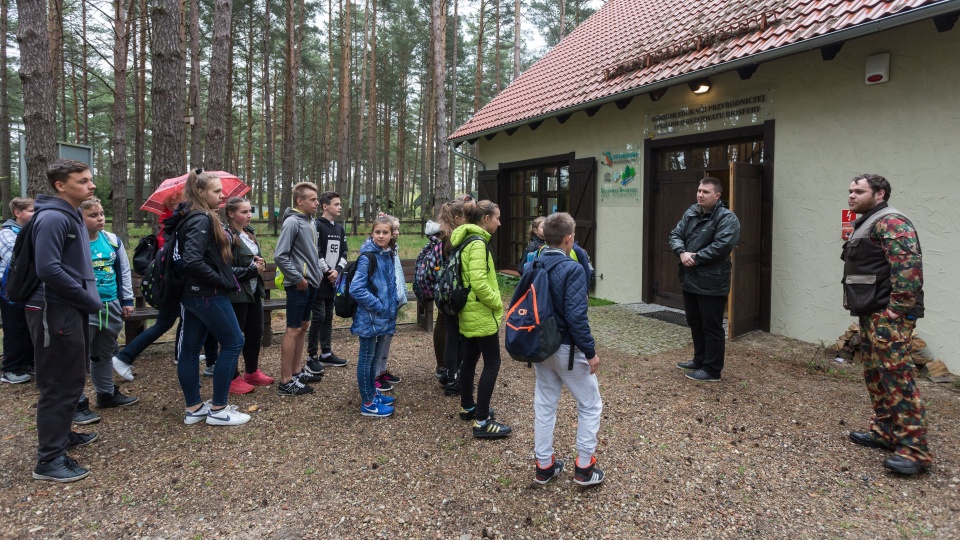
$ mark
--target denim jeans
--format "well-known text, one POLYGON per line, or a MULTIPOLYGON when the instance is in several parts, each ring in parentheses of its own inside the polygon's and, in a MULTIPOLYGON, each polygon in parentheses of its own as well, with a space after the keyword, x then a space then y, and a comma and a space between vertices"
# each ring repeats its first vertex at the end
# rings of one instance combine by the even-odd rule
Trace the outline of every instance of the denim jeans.
POLYGON ((231 303, 225 295, 203 296, 184 296, 181 300, 181 315, 183 326, 179 350, 177 372, 180 385, 183 392, 186 406, 191 407, 202 402, 199 391, 199 352, 209 332, 221 344, 221 352, 214 368, 212 405, 219 407, 226 406, 230 384, 235 374, 236 364, 244 343, 244 339, 231 303))
POLYGON ((160 309, 154 324, 148 327, 133 340, 129 343, 116 355, 119 359, 128 364, 133 364, 135 360, 148 346, 152 344, 171 328, 177 320, 180 315, 179 307, 165 309, 160 309))
POLYGON ((367 403, 372 401, 376 393, 374 384, 376 375, 375 368, 375 360, 382 355, 386 335, 366 338, 360 337, 360 341, 357 365, 357 378, 359 390, 363 403, 367 403))

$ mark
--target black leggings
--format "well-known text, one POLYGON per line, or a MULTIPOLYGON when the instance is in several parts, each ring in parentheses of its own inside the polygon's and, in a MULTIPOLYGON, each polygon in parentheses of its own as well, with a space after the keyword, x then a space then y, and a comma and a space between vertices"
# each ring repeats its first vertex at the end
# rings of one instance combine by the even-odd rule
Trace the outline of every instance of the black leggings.
POLYGON ((475 406, 475 418, 484 419, 489 415, 490 402, 501 364, 499 335, 495 333, 489 336, 477 337, 467 337, 461 336, 461 341, 465 341, 465 353, 460 371, 461 406, 467 410, 475 406), (478 385, 476 403, 473 397, 473 389, 476 366, 481 354, 483 358, 483 366, 478 385))
MULTIPOLYGON (((259 357, 261 349, 261 341, 263 333, 263 306, 262 299, 258 298, 252 303, 233 303, 232 306, 236 315, 239 326, 244 336, 244 343, 242 351, 245 367, 245 373, 251 374, 257 371, 259 364, 259 357)), ((240 376, 239 368, 234 376, 240 376)))
POLYGON ((458 372, 465 350, 465 339, 459 334, 459 315, 447 315, 440 313, 437 319, 433 336, 434 349, 436 358, 437 369, 445 370, 451 382, 458 372))

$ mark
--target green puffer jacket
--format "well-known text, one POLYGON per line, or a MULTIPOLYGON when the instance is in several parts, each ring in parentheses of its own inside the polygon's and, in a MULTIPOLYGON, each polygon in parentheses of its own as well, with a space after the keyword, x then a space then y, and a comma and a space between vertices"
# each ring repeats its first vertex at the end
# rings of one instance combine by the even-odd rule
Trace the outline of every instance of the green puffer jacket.
MULTIPOLYGON (((504 310, 497 279, 494 261, 483 242, 473 241, 466 246, 461 254, 461 260, 464 282, 471 289, 465 307, 459 314, 459 330, 464 337, 483 337, 498 333, 504 310)), ((489 242, 491 235, 480 227, 473 224, 464 224, 455 229, 451 236, 451 244, 454 249, 470 236, 477 235, 489 242)))

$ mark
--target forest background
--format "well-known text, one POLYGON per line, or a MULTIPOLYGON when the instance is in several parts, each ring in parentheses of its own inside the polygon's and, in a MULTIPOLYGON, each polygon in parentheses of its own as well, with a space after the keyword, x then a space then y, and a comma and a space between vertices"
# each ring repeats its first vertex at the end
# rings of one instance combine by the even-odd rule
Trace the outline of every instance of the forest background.
MULTIPOLYGON (((191 167, 234 172, 253 188, 248 197, 275 231, 277 213, 289 204, 291 185, 307 180, 344 195, 345 219, 354 226, 380 209, 410 220, 432 218, 434 205, 475 189, 476 163, 452 152, 446 136, 597 9, 603 0, 83 0, 0 0, 0 133, 0 195, 3 217, 9 218, 8 200, 20 194, 20 158, 25 155, 28 194, 49 193, 44 170, 56 156, 56 142, 91 146, 97 192, 117 234, 128 241, 129 227, 149 226, 154 215, 138 210, 142 202, 163 179, 181 175, 191 167)), ((465 144, 456 151, 472 157, 475 147, 465 144)))

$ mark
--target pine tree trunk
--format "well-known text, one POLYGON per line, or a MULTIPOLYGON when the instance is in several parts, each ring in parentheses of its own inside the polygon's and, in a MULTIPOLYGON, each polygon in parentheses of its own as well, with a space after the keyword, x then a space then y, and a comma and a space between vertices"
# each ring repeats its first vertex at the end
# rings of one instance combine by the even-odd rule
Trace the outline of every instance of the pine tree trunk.
POLYGON ((521 32, 521 0, 515 0, 514 20, 513 67, 513 81, 520 77, 521 70, 520 52, 521 32))
POLYGON ((501 2, 503 0, 494 0, 495 4, 495 43, 494 47, 495 55, 494 59, 495 65, 495 93, 499 93, 501 89, 501 53, 500 48, 501 26, 500 14, 501 2))
POLYGON ((114 36, 113 55, 114 77, 113 125, 112 148, 110 166, 110 174, 113 193, 112 216, 112 230, 125 244, 129 244, 127 228, 127 200, 126 195, 127 173, 126 131, 127 125, 127 102, 126 89, 129 31, 127 20, 128 1, 132 4, 134 0, 114 0, 114 36))
POLYGON ((145 164, 145 139, 144 135, 146 128, 146 60, 147 52, 146 47, 147 25, 149 20, 146 16, 146 0, 139 0, 139 6, 136 26, 139 37, 139 48, 134 48, 134 58, 138 63, 134 99, 135 103, 136 125, 134 147, 134 178, 135 194, 134 211, 135 221, 138 226, 144 223, 145 212, 139 209, 144 200, 144 192, 151 190, 153 184, 146 179, 145 164))
POLYGON ((264 118, 264 124, 266 147, 266 177, 268 202, 269 224, 274 233, 278 235, 278 226, 276 198, 276 181, 273 122, 271 106, 270 61, 270 31, 271 27, 270 18, 270 0, 265 0, 263 35, 263 65, 262 76, 263 80, 264 118))
MULTIPOLYGON (((253 172, 253 131, 254 127, 253 118, 253 73, 254 51, 254 21, 254 1, 248 3, 249 8, 248 13, 248 46, 246 64, 246 108, 247 116, 246 149, 244 161, 244 180, 253 187, 255 187, 253 172)), ((259 220, 262 216, 262 208, 258 208, 258 215, 253 217, 259 220)), ((251 199, 253 194, 250 194, 251 199)))
POLYGON ((228 111, 230 68, 229 62, 232 7, 232 0, 215 0, 212 49, 209 65, 210 75, 207 100, 208 99, 204 152, 204 169, 209 170, 222 170, 224 166, 227 122, 229 122, 228 111))
POLYGON ((27 161, 28 193, 32 196, 39 193, 53 193, 46 179, 46 168, 56 157, 56 122, 55 87, 51 83, 54 79, 51 61, 48 36, 46 3, 33 0, 18 0, 18 21, 17 38, 20 54, 20 66, 19 75, 22 83, 24 112, 23 119, 26 143, 26 148, 21 150, 27 161))
POLYGON ((287 38, 285 46, 285 74, 281 174, 283 185, 283 204, 293 203, 289 198, 290 189, 295 181, 297 117, 297 90, 296 86, 299 66, 299 57, 297 53, 297 44, 299 28, 297 17, 295 0, 287 0, 286 9, 286 30, 287 38))
POLYGON ((483 51, 485 27, 485 0, 480 0, 477 27, 477 48, 475 78, 474 89, 473 110, 474 114, 479 110, 482 104, 481 95, 481 88, 483 80, 483 51))
POLYGON ((558 25, 558 37, 557 44, 563 39, 564 35, 565 28, 566 6, 566 0, 560 0, 559 24, 558 25))
POLYGON ((203 162, 203 158, 201 141, 202 127, 199 95, 200 91, 200 61, 199 28, 199 6, 200 0, 189 0, 190 4, 189 25, 190 59, 190 74, 188 100, 189 114, 193 121, 190 127, 190 139, 189 168, 199 167, 203 162))
MULTIPOLYGON (((350 101, 350 79, 351 47, 351 1, 347 0, 345 4, 341 0, 341 62, 340 67, 338 120, 339 124, 338 135, 337 170, 337 190, 342 196, 347 192, 349 171, 350 101)), ((358 196, 354 193, 352 199, 358 196)))
MULTIPOLYGON (((430 140, 430 144, 436 148, 436 157, 434 163, 436 174, 434 197, 433 203, 429 207, 428 215, 432 215, 435 207, 452 199, 452 191, 447 146, 447 120, 445 107, 446 97, 445 91, 446 27, 446 3, 442 0, 433 0, 433 21, 434 25, 433 38, 433 94, 435 106, 434 118, 435 138, 430 140)), ((483 9, 483 0, 481 0, 481 20, 483 9)))
MULTIPOLYGON (((79 110, 82 105, 82 130, 80 136, 78 136, 78 141, 83 144, 89 144, 89 80, 87 26, 87 1, 81 1, 82 25, 81 60, 82 82, 82 98, 80 104, 74 107, 79 110)), ((126 24, 129 26, 129 17, 126 24)))
MULTIPOLYGON (((67 121, 65 102, 65 93, 64 89, 66 85, 65 78, 63 50, 64 39, 63 32, 63 0, 50 0, 47 16, 47 29, 49 33, 49 54, 51 65, 51 82, 53 87, 54 103, 55 109, 58 93, 62 97, 60 111, 62 131, 61 138, 65 141, 67 121)), ((57 119, 55 111, 54 122, 56 123, 57 119)))
MULTIPOLYGON (((377 57, 377 34, 376 30, 377 20, 377 0, 371 0, 370 27, 371 27, 369 43, 370 56, 369 69, 369 88, 367 130, 367 159, 366 171, 368 186, 367 192, 371 199, 371 213, 377 201, 371 196, 376 192, 377 164, 377 151, 376 138, 377 116, 378 109, 377 104, 377 71, 376 67, 377 57)), ((381 199, 380 207, 388 211, 388 201, 381 199)))
MULTIPOLYGON (((15 196, 19 196, 19 192, 14 194, 11 170, 11 162, 12 154, 10 140, 10 119, 7 76, 8 70, 8 62, 6 46, 0 48, 0 200, 9 201, 15 196)), ((8 36, 8 1, 0 0, 0 43, 6 44, 8 36)), ((4 221, 12 217, 8 204, 2 204, 2 217, 4 221)))
POLYGON ((151 157, 151 169, 152 185, 157 186, 165 179, 183 174, 184 126, 183 118, 185 101, 185 89, 183 85, 185 74, 185 56, 180 37, 181 5, 179 0, 155 0, 151 5, 152 35, 152 80, 151 95, 153 127, 153 147, 151 157))

